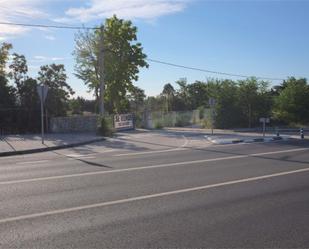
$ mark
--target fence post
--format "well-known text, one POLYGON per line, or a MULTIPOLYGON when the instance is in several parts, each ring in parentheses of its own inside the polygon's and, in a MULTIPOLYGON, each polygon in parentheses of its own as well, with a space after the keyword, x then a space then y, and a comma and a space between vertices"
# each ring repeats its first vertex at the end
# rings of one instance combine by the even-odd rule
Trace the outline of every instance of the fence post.
POLYGON ((302 127, 300 130, 300 135, 301 139, 304 139, 304 129, 302 127))
POLYGON ((280 135, 278 127, 276 127, 276 136, 279 137, 280 135))

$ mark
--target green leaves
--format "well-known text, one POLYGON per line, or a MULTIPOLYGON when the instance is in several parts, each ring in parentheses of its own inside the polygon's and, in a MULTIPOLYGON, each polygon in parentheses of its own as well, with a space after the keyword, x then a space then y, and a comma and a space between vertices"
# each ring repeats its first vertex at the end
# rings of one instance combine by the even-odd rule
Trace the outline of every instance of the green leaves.
POLYGON ((296 123, 309 123, 309 86, 306 79, 296 79, 292 77, 285 81, 282 85, 283 87, 279 91, 279 95, 275 97, 274 115, 278 119, 283 121, 287 123, 295 122, 296 123))
POLYGON ((10 49, 12 49, 12 44, 8 43, 2 43, 2 45, 0 47, 0 76, 5 76, 6 72, 5 73, 6 62, 7 64, 10 49))
MULTIPOLYGON (((137 28, 133 26, 131 21, 126 21, 113 16, 112 18, 106 19, 104 27, 104 69, 105 91, 105 101, 112 104, 112 112, 121 113, 127 106, 126 97, 133 87, 133 82, 138 80, 139 69, 143 67, 148 67, 141 43, 137 42, 137 28)), ((91 91, 94 91, 95 96, 99 98, 99 84, 100 80, 99 69, 99 64, 101 31, 99 29, 93 32, 88 31, 84 33, 78 33, 76 37, 75 55, 76 61, 75 71, 77 76, 84 81, 91 91)))
POLYGON ((49 89, 49 92, 47 97, 46 104, 51 113, 55 116, 66 116, 66 112, 68 108, 67 103, 69 97, 75 93, 70 86, 66 83, 67 76, 65 72, 64 65, 60 64, 59 65, 55 64, 47 65, 41 67, 39 74, 38 80, 40 84, 48 85, 49 89))

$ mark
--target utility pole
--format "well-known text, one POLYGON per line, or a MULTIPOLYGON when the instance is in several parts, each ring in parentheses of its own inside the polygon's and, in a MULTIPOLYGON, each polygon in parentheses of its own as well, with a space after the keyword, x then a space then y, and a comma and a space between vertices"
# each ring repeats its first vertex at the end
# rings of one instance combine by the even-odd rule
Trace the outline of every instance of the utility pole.
POLYGON ((44 88, 42 85, 41 90, 42 97, 41 104, 41 141, 43 145, 44 143, 44 88))
POLYGON ((104 95, 105 91, 104 72, 104 26, 102 25, 100 29, 100 34, 99 53, 99 68, 100 86, 100 97, 99 104, 100 116, 104 116, 104 95))

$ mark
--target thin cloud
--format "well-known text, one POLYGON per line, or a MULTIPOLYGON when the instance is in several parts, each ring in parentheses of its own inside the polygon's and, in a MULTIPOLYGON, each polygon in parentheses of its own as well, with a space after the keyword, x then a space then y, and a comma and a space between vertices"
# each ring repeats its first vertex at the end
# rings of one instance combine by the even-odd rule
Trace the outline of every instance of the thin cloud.
POLYGON ((30 60, 30 62, 35 63, 49 62, 53 62, 62 61, 70 59, 70 57, 52 57, 39 55, 35 55, 37 56, 34 56, 32 60, 30 60))
POLYGON ((71 8, 66 11, 66 16, 53 20, 55 21, 70 22, 74 21, 85 22, 102 19, 102 18, 109 17, 115 14, 122 18, 134 19, 153 20, 161 16, 172 14, 183 11, 186 7, 190 1, 188 0, 121 0, 89 0, 81 7, 75 8, 71 8))
MULTIPOLYGON (((36 0, 0 0, 0 22, 18 22, 19 20, 36 19, 49 16, 38 8, 42 5, 42 1, 36 0)), ((28 31, 29 29, 25 27, 6 25, 1 25, 0 30, 0 40, 8 39, 24 33, 28 31)))
POLYGON ((53 36, 51 35, 47 35, 43 37, 46 39, 52 41, 56 40, 57 39, 53 36))

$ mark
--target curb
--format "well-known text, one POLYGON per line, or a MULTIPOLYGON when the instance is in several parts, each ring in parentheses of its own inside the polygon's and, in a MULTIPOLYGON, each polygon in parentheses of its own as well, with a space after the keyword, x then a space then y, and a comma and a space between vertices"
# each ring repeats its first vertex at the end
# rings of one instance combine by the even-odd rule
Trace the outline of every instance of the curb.
POLYGON ((0 157, 12 156, 17 155, 21 155, 28 154, 45 152, 62 149, 75 147, 102 141, 107 140, 104 138, 97 138, 99 139, 95 139, 81 142, 71 144, 67 144, 49 147, 32 149, 27 150, 15 151, 4 152, 0 152, 0 157))
POLYGON ((246 143, 263 142, 269 142, 283 140, 287 140, 287 138, 279 137, 265 138, 257 138, 245 140, 241 139, 236 139, 229 141, 219 142, 218 140, 210 138, 209 136, 205 136, 209 142, 220 145, 227 144, 231 144, 246 143))

